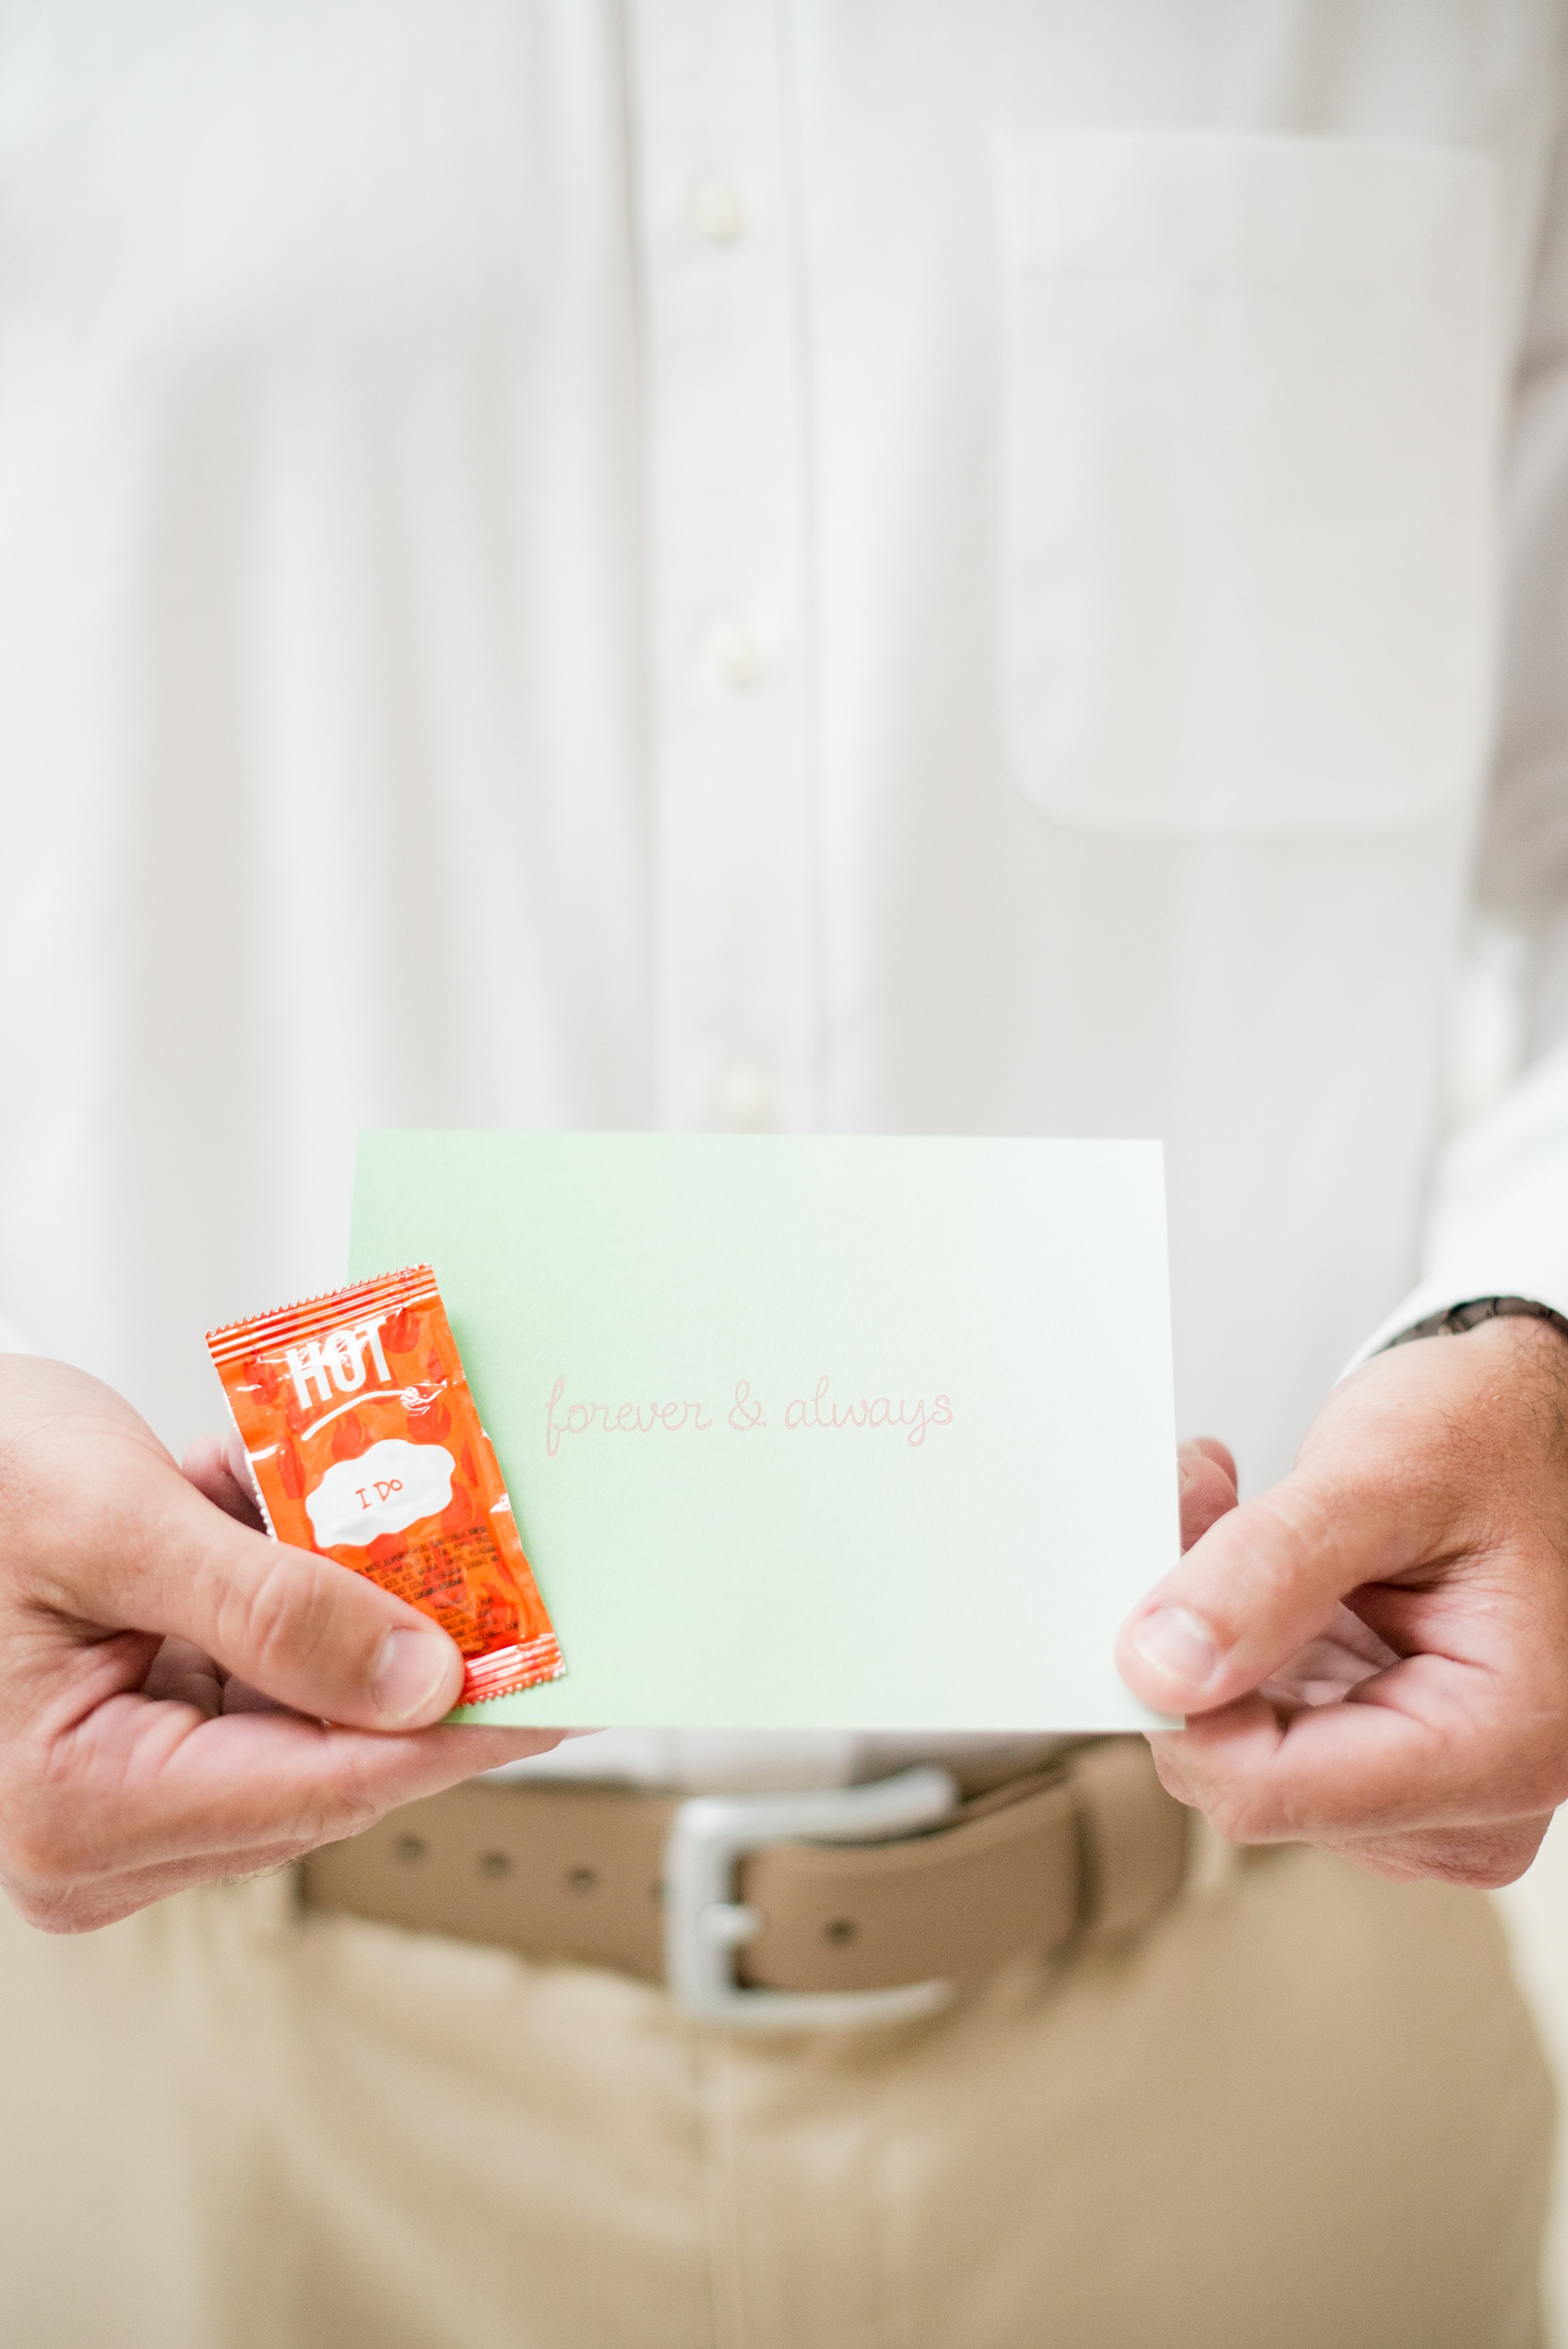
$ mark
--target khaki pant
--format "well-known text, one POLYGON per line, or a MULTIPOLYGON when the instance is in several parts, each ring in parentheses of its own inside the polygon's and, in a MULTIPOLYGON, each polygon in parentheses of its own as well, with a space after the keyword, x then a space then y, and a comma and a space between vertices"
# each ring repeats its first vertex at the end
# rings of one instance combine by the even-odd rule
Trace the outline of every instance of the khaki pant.
POLYGON ((1487 1903, 1439 1887, 1394 1889, 1300 1850, 1248 1862, 1228 1890, 1186 1901, 1130 1943, 1015 1969, 944 2017, 886 2032, 753 2040, 692 2027, 651 1991, 614 1977, 333 1919, 295 1920, 282 1882, 191 1895, 95 1937, 68 1943, 0 1926, 0 2338, 9 2349, 1491 2349, 1532 2343, 1551 2098, 1487 1903))

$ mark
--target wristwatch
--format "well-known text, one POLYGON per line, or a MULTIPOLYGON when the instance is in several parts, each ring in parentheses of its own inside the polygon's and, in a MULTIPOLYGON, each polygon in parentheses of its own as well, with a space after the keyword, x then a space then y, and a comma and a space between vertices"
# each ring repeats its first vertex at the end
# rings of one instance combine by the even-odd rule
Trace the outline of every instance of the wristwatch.
POLYGON ((1383 1352, 1414 1340, 1447 1334, 1460 1334, 1493 1318, 1526 1318, 1546 1321, 1568 1339, 1568 1317, 1540 1303, 1519 1296, 1499 1296, 1467 1301, 1420 1320, 1387 1341, 1383 1352))

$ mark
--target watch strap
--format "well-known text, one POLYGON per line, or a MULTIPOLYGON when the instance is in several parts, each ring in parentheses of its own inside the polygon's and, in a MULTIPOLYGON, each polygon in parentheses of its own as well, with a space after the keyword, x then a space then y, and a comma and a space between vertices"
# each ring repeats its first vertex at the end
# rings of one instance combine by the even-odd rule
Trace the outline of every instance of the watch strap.
POLYGON ((1493 1318, 1524 1318, 1546 1321, 1568 1339, 1568 1317, 1535 1300, 1515 1295, 1471 1299, 1428 1317, 1398 1333, 1381 1350, 1385 1351, 1417 1339, 1462 1333, 1493 1318))

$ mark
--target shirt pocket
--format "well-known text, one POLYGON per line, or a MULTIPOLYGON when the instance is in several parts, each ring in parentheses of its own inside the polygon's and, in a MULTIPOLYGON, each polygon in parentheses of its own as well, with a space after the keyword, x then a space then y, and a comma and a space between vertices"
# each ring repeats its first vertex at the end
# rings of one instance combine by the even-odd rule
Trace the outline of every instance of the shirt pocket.
POLYGON ((1003 698, 1010 766, 1022 791, 1051 818, 1099 832, 1185 835, 1340 831, 1411 824, 1460 802, 1477 783, 1490 723, 1494 625, 1498 341, 1492 238, 1493 165, 1475 152, 1279 136, 1159 133, 1032 135, 1008 143, 999 160, 1002 308, 1001 517, 1003 698))

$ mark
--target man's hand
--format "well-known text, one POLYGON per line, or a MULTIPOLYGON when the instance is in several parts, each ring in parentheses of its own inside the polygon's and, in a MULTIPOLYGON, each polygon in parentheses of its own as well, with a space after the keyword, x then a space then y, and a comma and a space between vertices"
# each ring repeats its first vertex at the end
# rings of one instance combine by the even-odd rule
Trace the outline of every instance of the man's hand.
POLYGON ((218 1442, 195 1448, 184 1473, 131 1407, 100 1382, 60 1364, 0 1355, 0 1880, 24 1918, 51 1930, 91 1929, 193 1884, 266 1869, 368 1826, 386 1810, 559 1741, 553 1734, 434 1725, 457 1699, 463 1668, 456 1644, 427 1616, 339 1565, 266 1538, 218 1442))
POLYGON ((1152 1738, 1161 1780, 1235 1842, 1307 1841, 1331 1847, 1383 1874, 1499 1886, 1524 1872, 1568 1785, 1568 1341, 1540 1321, 1503 1318, 1459 1335, 1420 1340, 1375 1357, 1336 1389, 1310 1430, 1291 1475, 1253 1502, 1227 1508, 1223 1447, 1184 1448, 1183 1536, 1194 1545, 1123 1627, 1117 1655, 1126 1682, 1152 1707, 1190 1716, 1186 1730, 1152 1738))

